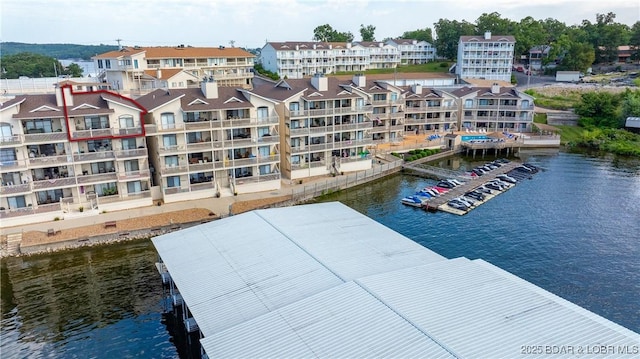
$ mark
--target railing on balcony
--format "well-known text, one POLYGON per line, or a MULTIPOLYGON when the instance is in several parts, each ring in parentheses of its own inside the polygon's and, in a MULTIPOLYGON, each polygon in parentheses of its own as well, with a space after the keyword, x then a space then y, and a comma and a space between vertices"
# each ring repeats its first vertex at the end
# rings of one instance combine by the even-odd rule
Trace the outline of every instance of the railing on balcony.
POLYGON ((22 143, 22 139, 20 135, 12 135, 8 136, 4 136, 0 137, 0 146, 18 145, 22 143))
POLYGON ((136 149, 120 150, 113 151, 114 153, 115 158, 119 159, 137 157, 147 156, 147 149, 145 148, 140 148, 136 149))
POLYGON ((129 171, 122 173, 118 173, 116 178, 120 181, 129 181, 138 179, 142 178, 146 178, 150 176, 150 171, 148 170, 141 170, 137 171, 129 171))
POLYGON ((71 138, 76 140, 83 139, 97 138, 104 137, 108 137, 112 135, 112 128, 107 128, 105 129, 100 129, 80 130, 76 130, 71 133, 71 138))
POLYGON ((280 158, 279 154, 274 154, 276 155, 260 156, 258 158, 258 163, 263 164, 261 163, 279 162, 280 158))
POLYGON ((202 172, 214 170, 213 169, 214 166, 212 162, 205 162, 201 160, 199 163, 189 164, 188 167, 188 171, 191 172, 202 172))
POLYGON ((242 186, 242 185, 254 183, 271 181, 280 180, 280 173, 272 173, 270 174, 258 175, 247 177, 240 178, 236 178, 235 181, 236 186, 242 186))
POLYGON ((211 181, 207 181, 209 182, 203 182, 190 184, 190 190, 193 191, 206 190, 215 189, 216 187, 215 182, 211 181))
POLYGON ((278 135, 265 135, 257 139, 257 142, 260 143, 279 143, 280 139, 280 136, 278 135))
POLYGON ((162 175, 167 175, 172 174, 183 173, 188 171, 188 168, 186 164, 180 164, 176 166, 167 166, 161 167, 162 175))
POLYGON ((204 130, 208 129, 221 128, 222 126, 222 121, 218 120, 219 119, 215 119, 213 120, 208 120, 192 122, 186 122, 185 121, 184 126, 186 130, 204 130))
POLYGON ((57 178, 49 179, 34 181, 32 182, 32 186, 33 190, 37 190, 48 189, 59 187, 67 187, 76 185, 76 177, 64 177, 62 178, 57 178))
POLYGON ((28 134, 24 134, 24 143, 28 144, 29 143, 48 143, 67 140, 67 133, 63 132, 54 132, 50 133, 28 134))
POLYGON ((329 108, 318 109, 298 110, 287 110, 287 112, 291 118, 298 117, 316 117, 327 116, 336 114, 355 113, 371 112, 374 108, 370 105, 366 105, 362 106, 347 107, 329 108))
POLYGON ((142 133, 142 127, 130 127, 128 128, 123 128, 113 129, 113 135, 121 136, 136 135, 141 135, 142 133))
POLYGON ((98 160, 111 159, 115 158, 114 153, 114 151, 101 151, 99 152, 95 152, 75 154, 73 156, 74 161, 80 162, 81 161, 94 161, 98 160))
POLYGON ((67 164, 72 162, 72 156, 68 155, 61 155, 59 156, 45 156, 29 158, 29 164, 33 166, 50 165, 56 165, 67 164))
POLYGON ((31 191, 31 187, 29 183, 24 184, 8 185, 0 187, 0 195, 5 195, 22 193, 29 192, 31 191))
POLYGON ((199 142, 187 143, 185 147, 189 150, 200 150, 211 149, 214 142, 210 141, 202 141, 204 142, 199 142))
POLYGON ((45 213, 62 210, 59 203, 50 204, 40 205, 36 208, 31 206, 20 208, 14 208, 6 210, 0 210, 0 219, 11 218, 16 217, 36 214, 41 213, 45 213))
POLYGON ((166 146, 160 147, 158 148, 158 152, 161 154, 165 154, 172 153, 181 152, 185 150, 185 146, 183 145, 174 145, 170 146, 166 146))
POLYGON ((117 179, 117 174, 114 172, 109 172, 111 173, 106 173, 76 176, 78 184, 82 184, 98 182, 112 181, 116 181, 118 178, 117 179))
POLYGON ((257 158, 255 157, 250 157, 252 158, 248 158, 234 159, 230 161, 230 166, 233 167, 243 167, 255 165, 257 162, 257 158))

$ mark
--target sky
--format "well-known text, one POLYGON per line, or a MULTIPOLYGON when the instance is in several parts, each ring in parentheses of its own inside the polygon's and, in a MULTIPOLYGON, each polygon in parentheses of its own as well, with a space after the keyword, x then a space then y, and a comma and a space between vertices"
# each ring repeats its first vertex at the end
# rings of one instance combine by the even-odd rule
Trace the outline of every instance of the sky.
POLYGON ((375 36, 378 41, 388 37, 398 37, 405 32, 432 26, 440 19, 474 21, 484 13, 498 12, 503 17, 517 22, 528 15, 538 20, 553 18, 569 25, 579 24, 585 19, 595 23, 597 14, 616 13, 616 21, 630 26, 640 19, 640 0, 541 0, 529 1, 497 0, 483 1, 475 0, 257 0, 0 0, 0 42, 47 43, 67 43, 87 45, 109 44, 118 45, 117 38, 126 46, 173 46, 181 44, 199 47, 214 46, 232 46, 250 48, 260 48, 268 41, 312 41, 314 27, 329 23, 336 31, 353 33, 355 40, 360 40, 360 24, 376 26, 375 36))

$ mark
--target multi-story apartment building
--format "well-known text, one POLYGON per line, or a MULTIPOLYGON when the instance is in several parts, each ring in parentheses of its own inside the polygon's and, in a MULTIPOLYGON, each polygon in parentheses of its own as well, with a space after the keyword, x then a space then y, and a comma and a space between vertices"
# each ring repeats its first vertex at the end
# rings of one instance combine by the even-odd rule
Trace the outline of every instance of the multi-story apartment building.
POLYGON ((533 97, 517 90, 513 87, 503 87, 496 84, 490 87, 466 87, 454 90, 452 94, 458 99, 460 130, 483 130, 490 132, 512 131, 517 132, 530 132, 533 121, 534 109, 534 101, 533 97))
POLYGON ((296 79, 312 76, 317 73, 324 74, 329 74, 346 71, 362 71, 372 68, 395 68, 401 62, 397 49, 380 42, 372 43, 365 42, 343 43, 309 42, 268 42, 261 50, 260 62, 265 69, 279 74, 281 78, 296 79))
POLYGON ((405 133, 428 133, 441 132, 459 128, 457 114, 458 110, 457 99, 451 94, 445 91, 426 87, 417 84, 411 86, 405 87, 403 92, 404 106, 403 110, 405 114, 403 121, 405 133))
POLYGON ((2 185, 0 189, 0 217, 5 225, 11 225, 13 219, 26 215, 33 215, 33 221, 47 220, 84 211, 111 210, 152 205, 150 192, 151 182, 142 117, 147 111, 133 100, 108 91, 83 91, 69 83, 57 88, 55 94, 18 96, 2 104, 0 108, 0 125, 2 132, 0 154, 2 185))
POLYGON ((278 110, 281 116, 281 133, 284 138, 281 153, 281 166, 283 177, 294 180, 308 177, 333 173, 363 170, 371 168, 371 160, 367 149, 373 142, 371 137, 372 123, 372 107, 368 102, 367 96, 355 90, 351 83, 342 83, 336 78, 329 78, 318 74, 311 78, 282 80, 275 84, 267 83, 255 87, 251 92, 262 97, 272 99, 279 103, 278 110))
POLYGON ((251 94, 245 90, 226 87, 218 87, 216 81, 207 80, 198 88, 171 90, 157 90, 139 98, 138 102, 150 111, 146 116, 147 141, 149 145, 149 157, 154 169, 154 182, 160 187, 164 201, 168 202, 271 190, 280 188, 280 151, 279 118, 276 113, 274 102, 251 94))
POLYGON ((474 78, 492 80, 510 81, 513 61, 515 41, 514 36, 496 35, 492 35, 491 32, 487 32, 482 36, 461 36, 459 41, 456 68, 456 74, 462 78, 474 78))
POLYGON ((126 91, 133 91, 145 93, 158 88, 177 88, 198 87, 199 82, 204 78, 212 78, 222 87, 251 88, 253 76, 254 55, 239 48, 228 48, 222 47, 216 48, 194 47, 181 45, 176 47, 123 47, 122 49, 101 54, 92 58, 102 81, 110 84, 112 89, 126 91))
POLYGON ((413 39, 391 39, 386 42, 387 45, 397 48, 400 55, 401 65, 422 64, 436 60, 436 49, 432 44, 426 41, 420 41, 413 39))

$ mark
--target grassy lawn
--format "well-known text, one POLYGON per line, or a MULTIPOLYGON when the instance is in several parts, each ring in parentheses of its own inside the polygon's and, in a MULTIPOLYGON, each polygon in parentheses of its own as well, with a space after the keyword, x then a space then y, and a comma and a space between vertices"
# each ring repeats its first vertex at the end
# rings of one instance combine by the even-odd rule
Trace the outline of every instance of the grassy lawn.
POLYGON ((532 89, 529 89, 524 92, 534 97, 536 106, 552 109, 559 110, 568 110, 572 108, 581 101, 581 93, 583 92, 577 91, 566 90, 559 94, 544 94, 536 91, 532 89))
POLYGON ((560 131, 561 139, 561 145, 565 145, 570 142, 575 143, 582 139, 583 133, 585 130, 584 128, 577 126, 558 125, 557 127, 562 131, 560 131))
MULTIPOLYGON (((426 64, 414 65, 409 65, 401 66, 395 69, 391 68, 387 69, 371 69, 364 72, 366 74, 391 74, 395 72, 400 73, 432 72, 447 73, 451 63, 444 61, 440 62, 431 62, 426 64), (440 64, 447 64, 445 66, 440 64)), ((336 75, 343 75, 350 74, 359 73, 360 71, 355 72, 337 72, 336 75)))

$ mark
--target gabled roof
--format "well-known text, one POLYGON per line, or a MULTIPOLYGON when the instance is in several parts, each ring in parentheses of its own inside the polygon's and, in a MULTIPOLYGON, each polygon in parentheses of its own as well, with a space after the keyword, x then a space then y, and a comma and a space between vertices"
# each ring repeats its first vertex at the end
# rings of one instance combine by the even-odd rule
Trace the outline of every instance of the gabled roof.
POLYGON ((168 80, 182 72, 189 74, 190 76, 194 76, 191 73, 187 72, 180 68, 166 69, 162 68, 164 69, 160 69, 160 77, 157 76, 158 70, 152 69, 145 70, 144 72, 147 76, 161 80, 168 80))
POLYGON ((240 48, 212 47, 193 47, 187 46, 185 47, 126 47, 121 50, 112 51, 92 57, 95 59, 104 59, 125 57, 143 53, 146 59, 181 58, 237 58, 241 57, 248 58, 252 58, 256 56, 240 48))
POLYGON ((3 111, 9 108, 11 108, 20 104, 24 102, 27 96, 21 95, 13 98, 4 102, 0 103, 0 111, 3 111))
POLYGON ((460 42, 515 42, 515 40, 514 36, 508 35, 492 35, 489 39, 485 39, 483 35, 475 35, 471 36, 461 36, 460 38, 460 42))

